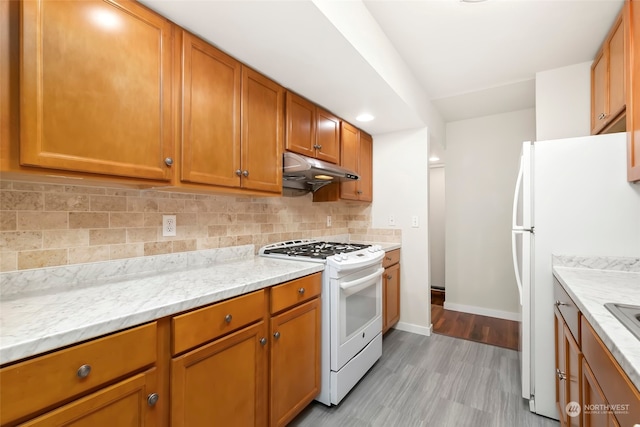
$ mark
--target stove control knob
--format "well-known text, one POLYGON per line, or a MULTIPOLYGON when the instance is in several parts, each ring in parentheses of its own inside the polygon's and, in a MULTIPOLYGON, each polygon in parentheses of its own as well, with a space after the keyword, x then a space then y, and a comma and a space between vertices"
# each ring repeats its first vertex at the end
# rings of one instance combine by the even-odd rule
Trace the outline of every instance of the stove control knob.
POLYGON ((340 255, 339 253, 339 258, 341 258, 341 260, 345 261, 349 258, 348 257, 345 253, 341 253, 340 255))

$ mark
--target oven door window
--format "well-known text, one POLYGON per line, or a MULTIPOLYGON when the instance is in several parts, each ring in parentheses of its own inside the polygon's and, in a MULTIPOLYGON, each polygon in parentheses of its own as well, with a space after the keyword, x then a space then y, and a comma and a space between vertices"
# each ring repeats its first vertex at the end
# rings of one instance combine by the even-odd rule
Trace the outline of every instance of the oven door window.
POLYGON ((332 279, 331 288, 331 369, 337 371, 363 349, 382 329, 382 281, 381 277, 384 270, 380 264, 337 279, 332 279))
POLYGON ((342 325, 341 338, 341 343, 348 341, 351 337, 360 332, 363 328, 380 314, 380 310, 378 296, 378 288, 373 281, 370 286, 351 294, 346 291, 341 292, 341 318, 345 320, 342 325))

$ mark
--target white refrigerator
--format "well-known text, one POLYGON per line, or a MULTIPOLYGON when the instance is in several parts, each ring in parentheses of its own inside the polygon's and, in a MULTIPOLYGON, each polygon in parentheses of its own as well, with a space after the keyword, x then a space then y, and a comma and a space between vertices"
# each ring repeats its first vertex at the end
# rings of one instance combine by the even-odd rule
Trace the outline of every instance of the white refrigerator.
POLYGON ((522 396, 529 401, 530 410, 538 414, 558 419, 555 403, 555 372, 552 255, 601 256, 640 256, 640 184, 631 184, 626 181, 626 133, 611 134, 567 139, 523 143, 518 176, 514 195, 512 237, 513 260, 520 297, 522 319, 520 333, 522 396))

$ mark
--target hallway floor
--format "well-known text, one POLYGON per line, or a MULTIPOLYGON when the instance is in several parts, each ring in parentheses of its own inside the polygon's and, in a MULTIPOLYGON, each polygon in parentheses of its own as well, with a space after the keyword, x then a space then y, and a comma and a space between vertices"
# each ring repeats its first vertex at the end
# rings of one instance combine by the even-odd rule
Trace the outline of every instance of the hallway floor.
POLYGON ((431 313, 433 328, 434 333, 498 346, 514 350, 518 350, 519 340, 519 322, 443 309, 444 296, 444 291, 432 290, 431 293, 432 298, 431 313))

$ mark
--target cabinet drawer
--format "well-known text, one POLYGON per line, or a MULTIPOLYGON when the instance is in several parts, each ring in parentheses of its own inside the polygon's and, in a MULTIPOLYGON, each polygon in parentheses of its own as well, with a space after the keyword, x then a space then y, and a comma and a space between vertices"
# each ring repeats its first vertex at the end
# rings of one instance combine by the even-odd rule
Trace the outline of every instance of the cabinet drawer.
POLYGON ((172 354, 175 355, 205 343, 263 318, 265 309, 264 290, 254 292, 173 317, 172 322, 172 354))
POLYGON ((585 359, 596 379, 609 405, 629 405, 622 409, 614 414, 621 426, 634 426, 640 419, 640 393, 632 383, 592 328, 588 321, 583 316, 581 321, 582 341, 582 351, 585 359))
POLYGON ((580 322, 580 314, 579 310, 571 298, 558 281, 554 277, 554 297, 555 303, 569 329, 577 343, 580 345, 580 332, 579 328, 580 322))
POLYGON ((44 409, 125 375, 155 362, 157 351, 157 331, 156 322, 111 335, 0 369, 0 425, 44 409))
POLYGON ((317 273, 312 275, 307 276, 279 285, 272 287, 271 292, 271 313, 275 313, 283 310, 300 303, 311 299, 321 294, 322 284, 322 273, 317 273))
POLYGON ((400 249, 390 251, 386 252, 385 256, 383 259, 383 267, 386 268, 390 266, 399 262, 400 260, 400 249))

